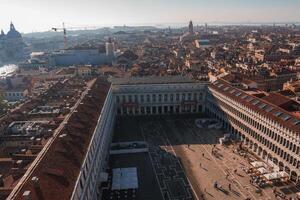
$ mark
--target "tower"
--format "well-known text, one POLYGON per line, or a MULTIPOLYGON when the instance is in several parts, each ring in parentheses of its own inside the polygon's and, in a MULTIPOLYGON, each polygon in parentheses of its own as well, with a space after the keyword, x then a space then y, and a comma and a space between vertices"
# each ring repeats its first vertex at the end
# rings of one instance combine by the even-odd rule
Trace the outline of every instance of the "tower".
POLYGON ((113 57, 114 55, 115 49, 114 44, 111 38, 110 39, 109 37, 108 42, 106 42, 106 55, 113 57))
POLYGON ((189 33, 192 34, 194 33, 193 26, 193 22, 191 20, 189 23, 189 33))

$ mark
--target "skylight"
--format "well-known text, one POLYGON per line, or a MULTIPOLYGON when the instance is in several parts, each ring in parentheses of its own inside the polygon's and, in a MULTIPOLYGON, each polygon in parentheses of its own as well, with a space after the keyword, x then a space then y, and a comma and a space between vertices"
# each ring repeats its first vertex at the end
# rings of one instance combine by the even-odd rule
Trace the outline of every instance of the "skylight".
POLYGON ((266 107, 267 105, 264 103, 263 103, 257 107, 261 108, 259 109, 262 109, 266 107))
POLYGON ((273 114, 278 117, 279 116, 283 113, 281 111, 277 111, 273 114))
POLYGON ((243 93, 239 92, 238 93, 237 92, 235 96, 237 96, 237 97, 241 95, 243 93))
POLYGON ((244 99, 248 96, 246 95, 244 95, 240 98, 244 99))
POLYGON ((296 119, 294 119, 293 124, 294 125, 299 125, 300 124, 300 120, 296 119))
POLYGON ((253 100, 253 99, 254 98, 249 96, 246 101, 249 102, 253 100))
POLYGON ((292 117, 286 114, 283 115, 280 117, 285 121, 286 121, 292 117))
POLYGON ((226 91, 230 88, 228 87, 226 87, 222 90, 226 91))
POLYGON ((232 94, 237 90, 234 89, 229 92, 232 94))
POLYGON ((251 103, 254 105, 258 104, 260 101, 259 100, 255 100, 251 103))
POLYGON ((272 106, 268 106, 265 110, 268 112, 270 112, 274 109, 273 108, 272 106))

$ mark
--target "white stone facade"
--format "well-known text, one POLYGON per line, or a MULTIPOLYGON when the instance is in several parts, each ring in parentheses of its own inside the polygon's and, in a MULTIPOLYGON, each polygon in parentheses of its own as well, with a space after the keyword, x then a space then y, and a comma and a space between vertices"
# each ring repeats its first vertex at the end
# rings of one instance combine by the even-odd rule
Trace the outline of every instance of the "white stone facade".
MULTIPOLYGON (((299 180, 300 173, 299 169, 300 165, 300 134, 256 111, 250 108, 244 104, 210 86, 205 82, 167 83, 112 84, 108 94, 99 119, 98 124, 92 139, 71 199, 96 199, 102 194, 98 187, 101 182, 100 174, 106 170, 113 131, 116 116, 135 115, 159 115, 166 114, 205 113, 220 120, 223 124, 223 127, 230 132, 232 136, 242 141, 243 145, 271 165, 273 165, 275 170, 287 172, 292 180, 297 181, 299 180)), ((241 91, 237 90, 236 96, 240 96, 241 91)), ((297 120, 294 125, 298 125, 297 120)))
POLYGON ((206 91, 206 84, 202 83, 180 83, 176 84, 172 83, 173 84, 150 84, 128 85, 113 85, 114 99, 117 109, 117 115, 148 115, 171 114, 194 113, 204 112, 204 103, 206 91))
POLYGON ((210 87, 209 88, 206 101, 206 105, 205 112, 223 122, 223 126, 236 138, 240 139, 247 148, 254 153, 270 164, 273 165, 275 170, 281 171, 285 171, 289 174, 291 179, 295 181, 298 181, 300 173, 299 169, 300 167, 300 158, 299 154, 300 150, 300 137, 299 133, 290 130, 286 127, 267 117, 262 115, 237 101, 210 87))

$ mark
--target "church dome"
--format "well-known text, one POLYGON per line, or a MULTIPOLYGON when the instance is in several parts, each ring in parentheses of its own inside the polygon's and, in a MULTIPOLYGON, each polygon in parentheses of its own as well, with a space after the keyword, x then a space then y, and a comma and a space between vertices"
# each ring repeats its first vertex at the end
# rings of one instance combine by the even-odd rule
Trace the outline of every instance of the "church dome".
POLYGON ((22 38, 21 34, 17 31, 12 23, 10 25, 10 29, 7 34, 7 38, 13 38, 11 39, 18 38, 22 38))

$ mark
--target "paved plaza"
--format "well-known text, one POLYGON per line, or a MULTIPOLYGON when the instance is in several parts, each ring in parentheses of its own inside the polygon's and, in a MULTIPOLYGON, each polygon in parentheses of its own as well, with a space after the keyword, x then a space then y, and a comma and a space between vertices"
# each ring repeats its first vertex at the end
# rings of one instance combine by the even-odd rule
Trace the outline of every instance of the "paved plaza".
MULTIPOLYGON (((273 192, 274 188, 266 188, 261 190, 250 183, 250 176, 244 172, 243 168, 251 166, 248 161, 234 152, 236 145, 223 146, 216 142, 226 133, 222 130, 199 128, 194 123, 196 117, 190 116, 177 118, 165 117, 144 118, 140 117, 124 118, 118 119, 118 123, 114 137, 114 141, 133 141, 142 140, 147 142, 149 146, 149 152, 142 154, 131 154, 130 159, 136 162, 140 161, 137 167, 140 168, 144 165, 149 165, 144 169, 155 177, 151 180, 151 185, 156 185, 160 192, 161 196, 160 198, 166 200, 211 199, 246 199, 261 200, 276 199, 273 192), (140 156, 144 156, 147 163, 143 164, 140 156), (216 182, 219 188, 213 187, 216 182), (137 156, 137 161, 133 158, 137 156)), ((300 191, 298 187, 291 183, 288 185, 282 185, 276 189, 284 193, 289 197, 295 196, 295 192, 300 191)), ((115 166, 129 167, 134 165, 126 166, 126 159, 114 157, 114 164, 117 160, 122 163, 115 166)), ((150 182, 142 179, 150 179, 149 176, 139 176, 139 182, 150 182)), ((146 184, 142 190, 147 190, 146 184)))

